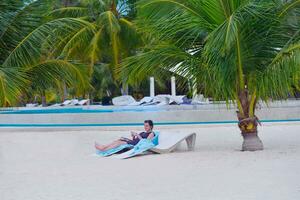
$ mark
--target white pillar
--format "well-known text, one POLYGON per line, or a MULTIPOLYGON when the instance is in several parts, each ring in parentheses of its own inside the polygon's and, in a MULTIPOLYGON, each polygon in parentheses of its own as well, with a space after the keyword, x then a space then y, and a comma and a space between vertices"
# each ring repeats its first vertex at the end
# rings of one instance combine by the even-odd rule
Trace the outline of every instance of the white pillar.
POLYGON ((171 94, 172 96, 176 96, 176 85, 175 78, 173 75, 171 78, 171 94))
POLYGON ((150 97, 154 97, 155 95, 155 88, 154 81, 154 77, 150 77, 150 97))
POLYGON ((121 92, 122 96, 127 95, 128 95, 128 84, 124 82, 122 84, 121 92))

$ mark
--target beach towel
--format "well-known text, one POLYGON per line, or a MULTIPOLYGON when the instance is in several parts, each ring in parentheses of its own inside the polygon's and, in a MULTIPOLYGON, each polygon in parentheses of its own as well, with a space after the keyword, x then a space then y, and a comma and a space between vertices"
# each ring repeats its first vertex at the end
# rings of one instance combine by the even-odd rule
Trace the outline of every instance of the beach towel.
POLYGON ((117 153, 122 151, 126 149, 129 149, 133 148, 133 145, 128 144, 124 144, 122 145, 121 145, 115 148, 104 151, 96 150, 96 154, 101 156, 106 157, 117 153))
POLYGON ((134 148, 128 151, 117 156, 115 157, 119 158, 124 159, 132 157, 143 154, 152 148, 158 145, 159 139, 158 141, 159 133, 160 132, 155 132, 155 135, 153 139, 152 140, 146 139, 141 139, 134 147, 134 148))

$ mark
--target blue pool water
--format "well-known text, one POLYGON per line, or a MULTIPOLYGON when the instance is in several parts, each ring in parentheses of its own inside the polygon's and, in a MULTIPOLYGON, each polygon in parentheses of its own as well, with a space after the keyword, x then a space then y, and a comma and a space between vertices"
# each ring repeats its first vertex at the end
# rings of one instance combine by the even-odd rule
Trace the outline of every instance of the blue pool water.
POLYGON ((26 109, 23 110, 7 109, 0 110, 0 114, 51 114, 70 113, 103 113, 122 112, 147 112, 160 111, 163 109, 159 108, 145 108, 141 107, 143 108, 125 108, 105 109, 93 109, 73 108, 67 108, 39 109, 30 109, 26 110, 26 109))

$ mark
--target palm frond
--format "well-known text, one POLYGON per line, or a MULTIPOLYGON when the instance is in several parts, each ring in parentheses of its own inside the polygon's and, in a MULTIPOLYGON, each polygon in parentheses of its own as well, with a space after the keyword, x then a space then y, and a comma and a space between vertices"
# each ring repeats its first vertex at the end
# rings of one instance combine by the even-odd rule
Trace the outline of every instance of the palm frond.
POLYGON ((30 79, 35 88, 39 88, 41 90, 45 90, 51 87, 57 87, 56 83, 63 82, 69 86, 73 86, 77 85, 79 87, 75 88, 79 91, 86 91, 90 87, 89 80, 86 69, 79 65, 75 65, 67 61, 61 60, 48 60, 38 63, 38 64, 27 69, 26 73, 30 79))
MULTIPOLYGON (((23 38, 33 30, 39 26, 44 22, 44 16, 50 9, 53 3, 52 1, 48 0, 39 0, 26 2, 12 10, 8 8, 4 9, 5 13, 0 15, 0 62, 4 60, 8 56, 10 51, 14 49, 23 38)), ((9 5, 12 6, 14 5, 9 5)))
POLYGON ((129 75, 129 80, 142 78, 156 70, 170 70, 176 66, 177 72, 184 74, 191 79, 195 79, 204 86, 205 93, 212 96, 216 99, 229 100, 235 99, 240 89, 247 88, 250 94, 254 93, 257 98, 261 97, 265 99, 269 97, 278 98, 288 94, 292 85, 296 84, 298 80, 297 47, 300 38, 299 19, 300 14, 297 0, 285 2, 281 1, 270 1, 243 0, 237 1, 229 0, 143 0, 138 5, 139 17, 137 23, 141 32, 150 35, 150 42, 139 55, 129 58, 124 62, 125 72, 129 75), (294 65, 287 68, 281 81, 272 81, 274 76, 276 80, 280 78, 280 70, 284 70, 283 66, 294 65), (193 55, 180 56, 189 53, 193 55))
POLYGON ((23 90, 25 89, 28 84, 28 78, 24 72, 18 68, 14 68, 12 67, 8 68, 4 68, 0 66, 0 106, 4 106, 13 105, 17 102, 18 98, 23 90))
POLYGON ((110 43, 112 55, 112 67, 114 68, 118 65, 119 61, 119 40, 118 35, 120 31, 120 26, 116 17, 111 11, 108 11, 101 13, 101 15, 100 15, 97 23, 101 26, 104 26, 107 34, 110 38, 110 43))
POLYGON ((52 11, 48 14, 48 15, 55 18, 75 18, 84 17, 88 15, 89 14, 88 11, 89 11, 88 8, 82 7, 66 7, 62 8, 56 9, 52 11))
POLYGON ((9 66, 20 67, 26 67, 34 65, 40 60, 42 53, 41 47, 44 42, 48 42, 49 36, 55 34, 64 36, 68 36, 69 33, 74 33, 74 31, 79 30, 88 25, 88 22, 80 19, 72 18, 63 18, 61 19, 53 20, 39 27, 30 33, 21 41, 19 43, 13 51, 9 55, 2 65, 5 67, 9 66))
POLYGON ((69 59, 73 57, 73 58, 77 56, 77 57, 81 57, 82 55, 83 50, 85 49, 87 45, 92 39, 96 31, 95 27, 91 24, 88 26, 86 26, 84 27, 71 37, 67 43, 65 45, 61 53, 64 58, 69 59))

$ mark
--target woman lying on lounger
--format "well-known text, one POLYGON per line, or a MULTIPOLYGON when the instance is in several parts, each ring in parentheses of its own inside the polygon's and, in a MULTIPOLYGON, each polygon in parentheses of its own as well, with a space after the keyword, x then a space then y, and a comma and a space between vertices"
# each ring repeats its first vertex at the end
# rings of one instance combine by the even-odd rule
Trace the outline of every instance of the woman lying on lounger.
POLYGON ((109 144, 105 145, 100 145, 96 143, 95 144, 95 148, 101 151, 106 151, 110 149, 112 149, 124 144, 136 145, 141 139, 150 139, 150 140, 155 136, 153 131, 153 124, 152 120, 145 120, 144 123, 144 129, 145 131, 138 134, 134 132, 131 132, 132 139, 131 137, 131 139, 123 137, 109 144))

